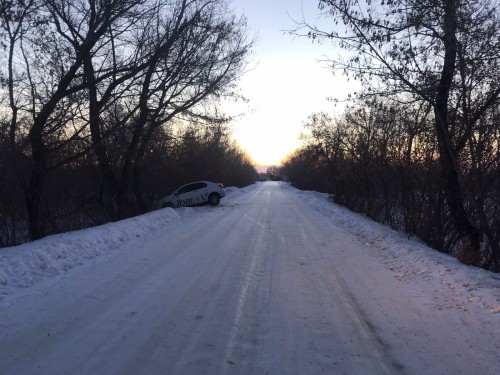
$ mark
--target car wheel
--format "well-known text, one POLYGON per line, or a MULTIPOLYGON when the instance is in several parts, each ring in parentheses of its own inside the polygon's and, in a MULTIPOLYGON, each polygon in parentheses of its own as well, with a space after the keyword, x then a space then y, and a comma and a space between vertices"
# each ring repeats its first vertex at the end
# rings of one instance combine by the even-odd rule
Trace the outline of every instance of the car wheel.
POLYGON ((215 205, 219 204, 220 200, 220 195, 216 193, 211 193, 208 198, 208 202, 212 205, 215 205))

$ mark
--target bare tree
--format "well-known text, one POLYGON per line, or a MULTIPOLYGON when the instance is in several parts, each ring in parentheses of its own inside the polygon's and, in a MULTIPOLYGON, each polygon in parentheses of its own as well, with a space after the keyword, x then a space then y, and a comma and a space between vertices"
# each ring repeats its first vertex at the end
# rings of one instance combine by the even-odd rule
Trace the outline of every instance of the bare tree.
MULTIPOLYGON (((94 175, 94 164, 100 167, 102 184, 97 201, 106 205, 113 218, 122 218, 138 212, 142 171, 152 140, 157 132, 164 132, 174 120, 221 123, 228 120, 218 114, 217 100, 225 95, 230 95, 234 82, 242 72, 251 43, 246 40, 245 20, 232 17, 224 0, 32 0, 11 1, 0 0, 0 43, 6 54, 2 58, 6 64, 0 73, 1 104, 9 110, 2 119, 0 143, 9 147, 0 160, 0 169, 9 171, 8 179, 22 186, 29 225, 30 238, 35 239, 56 230, 60 208, 56 209, 50 194, 66 189, 59 179, 71 175, 80 168, 90 176, 94 175)), ((74 203, 75 209, 97 198, 90 194, 77 199, 81 204, 74 203)))
POLYGON ((132 189, 139 184, 141 163, 155 130, 182 115, 189 118, 208 117, 201 110, 200 104, 225 93, 242 72, 250 44, 246 41, 244 20, 228 16, 222 1, 186 1, 174 2, 158 1, 152 13, 140 20, 143 32, 130 35, 129 46, 134 46, 137 55, 141 57, 141 62, 132 66, 134 73, 133 80, 119 79, 108 80, 106 89, 102 88, 104 80, 98 77, 107 74, 105 69, 98 71, 94 67, 95 63, 90 56, 85 63, 90 95, 90 125, 94 147, 110 192, 117 218, 125 217, 137 212, 137 196, 132 189), (109 158, 109 147, 115 146, 103 142, 106 127, 104 122, 115 124, 113 129, 120 129, 128 134, 123 150, 124 154, 117 173, 112 170, 109 158), (127 111, 116 111, 116 105, 127 111), (99 91, 105 94, 98 98, 99 91))
POLYGON ((467 1, 453 0, 426 0, 366 1, 320 0, 319 7, 323 14, 333 20, 336 26, 329 30, 321 30, 305 23, 298 30, 307 29, 310 38, 331 40, 352 53, 346 60, 340 59, 332 62, 333 67, 362 80, 365 85, 364 97, 380 93, 408 101, 409 97, 427 103, 433 108, 434 122, 434 133, 437 140, 441 170, 441 180, 450 214, 462 245, 461 259, 467 263, 480 264, 480 237, 486 235, 494 252, 498 253, 498 240, 488 234, 491 228, 484 215, 484 211, 464 177, 464 165, 461 160, 466 143, 475 133, 480 120, 490 108, 498 103, 500 92, 499 63, 500 42, 496 36, 499 24, 498 3, 482 0, 467 1), (474 206, 474 210, 470 212, 465 201, 474 206), (345 26, 345 32, 339 28, 340 23, 345 26))
MULTIPOLYGON (((47 174, 51 166, 49 156, 50 150, 47 146, 47 141, 59 132, 64 133, 64 127, 73 121, 75 104, 79 94, 87 87, 82 77, 82 69, 85 58, 93 52, 112 25, 121 24, 124 19, 135 20, 137 7, 145 0, 112 0, 104 2, 96 1, 43 0, 41 12, 45 13, 45 24, 40 24, 32 38, 31 58, 35 66, 45 63, 47 71, 39 70, 39 81, 31 80, 32 104, 32 114, 33 120, 29 130, 29 137, 33 166, 26 196, 32 240, 42 236, 41 214, 43 191, 47 174), (47 77, 54 81, 48 81, 47 77)), ((78 135, 84 129, 80 127, 74 134, 78 135)))
POLYGON ((22 0, 18 3, 6 0, 0 0, 0 26, 3 31, 2 40, 2 48, 6 50, 6 62, 7 70, 5 76, 2 75, 3 80, 6 84, 8 97, 8 102, 11 112, 9 131, 9 143, 12 150, 15 146, 18 129, 19 99, 16 85, 18 77, 23 72, 18 72, 14 67, 16 50, 19 50, 19 44, 34 20, 38 5, 35 0, 22 0))

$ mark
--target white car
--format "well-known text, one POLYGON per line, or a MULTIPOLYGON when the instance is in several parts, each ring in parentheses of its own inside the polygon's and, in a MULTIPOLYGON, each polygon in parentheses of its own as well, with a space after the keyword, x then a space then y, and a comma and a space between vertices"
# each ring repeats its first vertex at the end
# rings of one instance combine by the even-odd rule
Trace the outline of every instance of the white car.
POLYGON ((169 207, 174 208, 189 206, 193 206, 208 203, 215 205, 219 204, 221 198, 225 196, 225 191, 222 183, 215 183, 207 181, 197 181, 199 182, 194 182, 184 185, 179 188, 172 194, 160 200, 161 208, 169 207))

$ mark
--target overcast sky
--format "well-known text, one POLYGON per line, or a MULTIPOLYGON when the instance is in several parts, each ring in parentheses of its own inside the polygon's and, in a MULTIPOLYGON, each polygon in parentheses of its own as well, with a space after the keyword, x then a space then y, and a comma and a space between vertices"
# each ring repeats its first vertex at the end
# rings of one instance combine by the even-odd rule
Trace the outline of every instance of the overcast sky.
POLYGON ((332 57, 337 56, 329 44, 320 45, 311 43, 310 39, 294 37, 284 31, 295 28, 294 19, 300 22, 303 18, 314 23, 318 13, 316 0, 232 0, 232 6, 237 14, 244 14, 247 18, 249 30, 257 39, 250 61, 251 70, 242 79, 239 86, 243 95, 251 101, 246 107, 231 108, 233 114, 246 110, 248 114, 234 122, 234 137, 257 165, 277 165, 290 153, 300 145, 299 137, 303 123, 312 112, 324 111, 334 114, 342 111, 327 99, 327 97, 344 98, 351 89, 347 88, 344 77, 338 75, 334 76, 323 64, 317 62, 327 55, 332 57))

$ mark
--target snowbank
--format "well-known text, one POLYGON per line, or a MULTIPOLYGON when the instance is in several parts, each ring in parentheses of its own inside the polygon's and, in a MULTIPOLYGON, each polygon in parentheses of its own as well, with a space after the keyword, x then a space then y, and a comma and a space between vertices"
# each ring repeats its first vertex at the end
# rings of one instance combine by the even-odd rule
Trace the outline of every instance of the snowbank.
POLYGON ((343 207, 330 202, 327 194, 296 191, 302 200, 333 222, 344 228, 351 234, 360 239, 367 249, 380 258, 401 282, 424 283, 429 291, 436 290, 445 291, 434 298, 437 308, 441 310, 457 308, 472 314, 481 311, 499 315, 493 319, 500 319, 500 279, 500 275, 478 268, 464 265, 459 262, 454 258, 430 248, 416 240, 410 239, 387 227, 371 220, 362 215, 354 213, 343 207))
POLYGON ((180 216, 174 209, 164 209, 133 218, 82 230, 49 236, 40 240, 14 247, 0 249, 0 296, 12 293, 13 289, 28 287, 47 277, 53 277, 62 273, 89 260, 94 259, 104 254, 108 254, 133 239, 144 236, 172 224, 180 216))
MULTIPOLYGON (((70 269, 96 258, 119 250, 120 246, 142 237, 153 235, 156 231, 165 229, 193 215, 199 215, 199 208, 184 208, 176 210, 170 208, 166 208, 128 219, 82 230, 49 236, 40 240, 13 247, 0 249, 0 299, 7 295, 13 294, 16 289, 29 287, 44 279, 56 277, 70 269)), ((233 187, 226 188, 226 197, 221 201, 221 205, 229 205, 238 197, 255 187, 255 185, 241 189, 233 187)))

